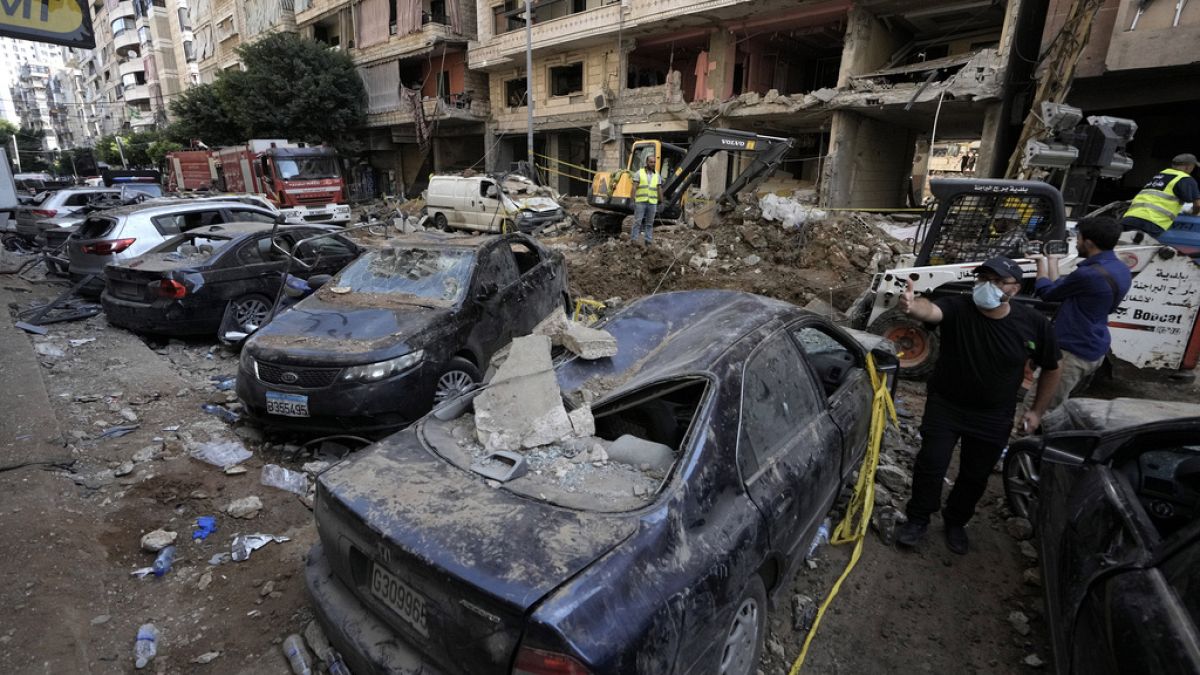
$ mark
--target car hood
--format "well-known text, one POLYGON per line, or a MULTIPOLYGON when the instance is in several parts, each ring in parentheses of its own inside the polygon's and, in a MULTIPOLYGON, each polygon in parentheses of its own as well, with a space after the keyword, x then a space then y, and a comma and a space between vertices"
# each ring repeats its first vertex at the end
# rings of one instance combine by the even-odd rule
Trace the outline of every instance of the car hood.
POLYGON ((399 356, 421 348, 450 327, 454 310, 449 308, 429 308, 410 305, 395 305, 385 308, 335 305, 312 296, 291 309, 279 314, 251 337, 246 346, 254 357, 279 363, 347 365, 373 362, 399 356))
POLYGON ((521 199, 513 199, 518 208, 538 212, 550 212, 560 209, 559 204, 552 199, 545 197, 530 197, 521 199))

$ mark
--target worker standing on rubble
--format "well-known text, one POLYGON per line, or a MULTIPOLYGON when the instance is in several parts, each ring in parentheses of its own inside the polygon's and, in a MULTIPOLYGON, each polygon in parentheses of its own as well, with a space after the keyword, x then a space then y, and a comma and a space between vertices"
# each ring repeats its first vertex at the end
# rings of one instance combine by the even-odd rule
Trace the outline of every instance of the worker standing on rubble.
POLYGON ((632 229, 630 239, 631 243, 638 243, 639 236, 644 232, 644 245, 652 244, 652 230, 658 204, 662 196, 661 178, 655 169, 655 158, 652 153, 646 157, 644 165, 633 177, 635 184, 635 204, 632 229))
POLYGON ((908 521, 897 529, 896 542, 904 547, 915 547, 924 537, 932 514, 940 509, 943 483, 956 444, 961 440, 960 468, 942 512, 947 549, 959 555, 967 553, 969 544, 965 527, 985 489, 992 470, 1008 441, 1027 359, 1043 368, 1034 405, 1025 415, 1025 424, 1035 429, 1057 385, 1059 352, 1051 323, 1034 309, 1008 301, 1021 290, 1022 269, 1011 259, 995 256, 976 268, 972 296, 956 295, 931 300, 914 297, 912 280, 898 300, 900 309, 917 320, 940 326, 941 350, 927 388, 927 401, 921 425, 922 444, 914 465, 912 493, 906 509, 908 521))
POLYGON ((1142 231, 1156 238, 1168 229, 1183 209, 1183 204, 1192 204, 1192 214, 1200 214, 1200 187, 1191 175, 1198 163, 1196 155, 1189 153, 1174 156, 1171 167, 1155 175, 1135 197, 1120 223, 1124 231, 1142 231))
MULTIPOLYGON (((1058 385, 1046 409, 1053 410, 1062 404, 1079 384, 1099 367, 1112 344, 1107 318, 1120 304, 1131 287, 1131 272, 1113 251, 1121 232, 1121 225, 1110 217, 1092 217, 1080 220, 1076 229, 1076 248, 1083 260, 1078 262, 1075 270, 1063 278, 1059 276, 1058 256, 1032 255, 1037 264, 1035 295, 1045 301, 1061 303, 1054 320, 1055 334, 1062 353, 1059 370, 1061 374, 1058 385)), ((1032 389, 1025 399, 1025 406, 1032 406, 1034 394, 1032 389)))

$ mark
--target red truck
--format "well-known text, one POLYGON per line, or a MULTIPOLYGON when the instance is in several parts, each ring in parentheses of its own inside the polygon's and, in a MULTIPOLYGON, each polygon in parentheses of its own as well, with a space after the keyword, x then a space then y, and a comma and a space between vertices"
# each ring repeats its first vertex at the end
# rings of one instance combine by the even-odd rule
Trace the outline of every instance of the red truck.
POLYGON ((277 139, 255 139, 242 146, 234 146, 217 149, 214 154, 227 191, 265 194, 285 215, 313 222, 345 223, 350 221, 350 209, 347 203, 347 193, 336 151, 326 146, 308 146, 277 139))
POLYGON ((218 177, 217 164, 211 151, 195 149, 169 152, 166 157, 168 178, 167 189, 171 192, 203 190, 216 190, 218 185, 218 177))

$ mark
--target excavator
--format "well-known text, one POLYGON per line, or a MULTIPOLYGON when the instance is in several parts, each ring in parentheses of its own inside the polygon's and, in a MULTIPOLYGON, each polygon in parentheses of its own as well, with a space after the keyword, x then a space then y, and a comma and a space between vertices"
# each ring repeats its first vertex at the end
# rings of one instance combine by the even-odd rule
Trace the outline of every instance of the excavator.
POLYGON ((589 190, 588 204, 594 208, 591 221, 594 230, 612 233, 619 233, 624 218, 634 212, 634 173, 645 165, 646 157, 652 157, 657 171, 663 177, 662 190, 663 197, 658 206, 657 219, 678 219, 682 214, 682 199, 688 188, 699 179, 704 160, 721 151, 752 153, 753 159, 716 200, 715 208, 736 206, 736 194, 771 176, 793 145, 795 140, 734 130, 709 128, 702 131, 692 139, 690 147, 686 148, 656 140, 639 140, 633 144, 626 169, 597 173, 589 190))

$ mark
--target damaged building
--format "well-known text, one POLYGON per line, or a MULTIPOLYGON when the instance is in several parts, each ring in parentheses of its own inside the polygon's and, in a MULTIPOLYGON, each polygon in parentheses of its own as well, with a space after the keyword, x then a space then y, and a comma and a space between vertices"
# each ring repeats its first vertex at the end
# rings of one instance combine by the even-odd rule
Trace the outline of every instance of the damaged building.
MULTIPOLYGON (((1101 181, 1092 202, 1102 204, 1112 200, 1129 199, 1156 173, 1170 166, 1171 159, 1179 153, 1200 153, 1200 131, 1195 122, 1200 99, 1200 88, 1194 84, 1200 77, 1200 53, 1194 47, 1200 43, 1200 4, 1162 0, 1104 0, 1094 19, 1066 103, 1081 109, 1086 116, 1099 115, 1131 119, 1139 126, 1128 150, 1133 160, 1133 169, 1118 179, 1101 181)), ((1045 47, 1062 31, 1071 4, 1065 0, 1052 0, 1042 39, 1045 47)))
MULTIPOLYGON (((844 0, 753 4, 735 1, 696 4, 678 0, 606 3, 599 0, 552 0, 534 3, 532 24, 534 158, 555 188, 566 194, 586 194, 588 170, 611 170, 624 165, 629 142, 651 137, 682 145, 704 124, 795 138, 797 143, 774 180, 777 185, 818 188, 825 206, 886 207, 906 205, 914 161, 924 156, 937 117, 937 137, 982 140, 977 175, 993 175, 1007 154, 1024 111, 1014 110, 1008 82, 1028 80, 1029 68, 1015 53, 1036 53, 1046 4, 1029 0, 1007 3, 885 0, 854 3, 844 0)), ((488 168, 501 171, 527 158, 525 131, 527 126, 524 13, 523 3, 490 1, 478 5, 478 41, 468 48, 468 68, 487 74, 491 114, 484 129, 488 168)), ((744 158, 717 156, 706 164, 701 188, 715 195, 740 169, 744 158)))

